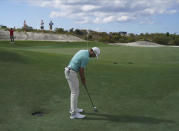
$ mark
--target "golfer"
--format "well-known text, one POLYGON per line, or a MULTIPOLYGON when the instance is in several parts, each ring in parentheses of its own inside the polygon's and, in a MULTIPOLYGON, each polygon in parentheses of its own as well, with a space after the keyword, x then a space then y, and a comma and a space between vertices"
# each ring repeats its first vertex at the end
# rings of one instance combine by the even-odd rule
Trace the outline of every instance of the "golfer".
POLYGON ((10 41, 13 42, 14 42, 14 30, 12 28, 9 30, 10 36, 10 41))
POLYGON ((83 85, 86 86, 86 81, 84 72, 84 68, 85 68, 88 62, 90 57, 98 57, 100 53, 100 49, 97 47, 93 47, 93 48, 88 51, 89 50, 81 50, 76 53, 71 60, 69 64, 65 69, 65 76, 69 85, 71 93, 70 108, 70 115, 71 113, 70 119, 82 119, 86 116, 79 113, 83 112, 83 109, 79 109, 77 105, 78 105, 79 87, 78 72, 79 74, 83 85))

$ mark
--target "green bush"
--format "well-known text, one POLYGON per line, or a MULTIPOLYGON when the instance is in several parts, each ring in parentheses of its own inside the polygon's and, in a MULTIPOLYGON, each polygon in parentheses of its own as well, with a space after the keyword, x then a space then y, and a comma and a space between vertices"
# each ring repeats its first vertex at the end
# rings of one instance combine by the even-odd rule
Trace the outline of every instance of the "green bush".
POLYGON ((65 33, 66 31, 65 32, 64 28, 55 28, 55 32, 58 33, 65 33))
POLYGON ((179 45, 179 38, 175 38, 177 39, 172 40, 172 43, 171 41, 172 45, 179 45))
POLYGON ((152 40, 155 42, 159 44, 168 45, 170 40, 170 38, 165 36, 158 36, 160 37, 156 37, 152 40))

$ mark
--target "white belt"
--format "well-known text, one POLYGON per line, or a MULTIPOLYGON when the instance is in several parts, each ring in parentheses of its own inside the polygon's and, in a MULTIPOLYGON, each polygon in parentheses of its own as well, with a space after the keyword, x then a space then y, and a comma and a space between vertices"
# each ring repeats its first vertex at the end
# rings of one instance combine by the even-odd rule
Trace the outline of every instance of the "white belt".
POLYGON ((76 71, 69 67, 65 67, 65 70, 76 72, 76 71))

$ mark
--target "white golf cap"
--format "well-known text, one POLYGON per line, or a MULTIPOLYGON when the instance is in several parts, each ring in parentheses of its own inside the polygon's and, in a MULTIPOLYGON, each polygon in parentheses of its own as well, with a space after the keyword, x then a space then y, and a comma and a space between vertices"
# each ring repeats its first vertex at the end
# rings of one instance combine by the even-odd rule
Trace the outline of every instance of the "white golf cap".
POLYGON ((98 57, 100 53, 100 49, 97 47, 93 47, 92 49, 95 54, 98 60, 98 57))

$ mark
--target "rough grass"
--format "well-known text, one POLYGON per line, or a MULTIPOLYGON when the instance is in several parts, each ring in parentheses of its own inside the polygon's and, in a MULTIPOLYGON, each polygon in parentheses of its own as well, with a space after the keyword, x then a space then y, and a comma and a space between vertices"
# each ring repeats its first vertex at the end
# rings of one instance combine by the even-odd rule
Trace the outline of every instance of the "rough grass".
POLYGON ((89 47, 96 46, 100 47, 102 53, 99 60, 91 59, 87 67, 87 84, 91 95, 99 111, 97 114, 93 112, 84 89, 80 86, 80 90, 79 107, 81 107, 86 111, 87 119, 83 120, 69 120, 69 89, 66 81, 64 77, 64 68, 68 63, 73 54, 80 49, 86 48, 86 43, 70 43, 48 42, 38 42, 24 41, 16 42, 15 45, 11 45, 7 42, 1 40, 0 45, 0 102, 1 106, 0 111, 0 130, 5 131, 85 131, 96 131, 100 130, 107 131, 175 131, 179 130, 179 112, 178 114, 179 107, 178 103, 179 95, 179 83, 178 79, 179 75, 179 48, 160 47, 156 48, 124 47, 109 46, 101 43, 89 43, 89 47), (42 115, 36 116, 31 114, 35 112, 42 112, 42 115))

